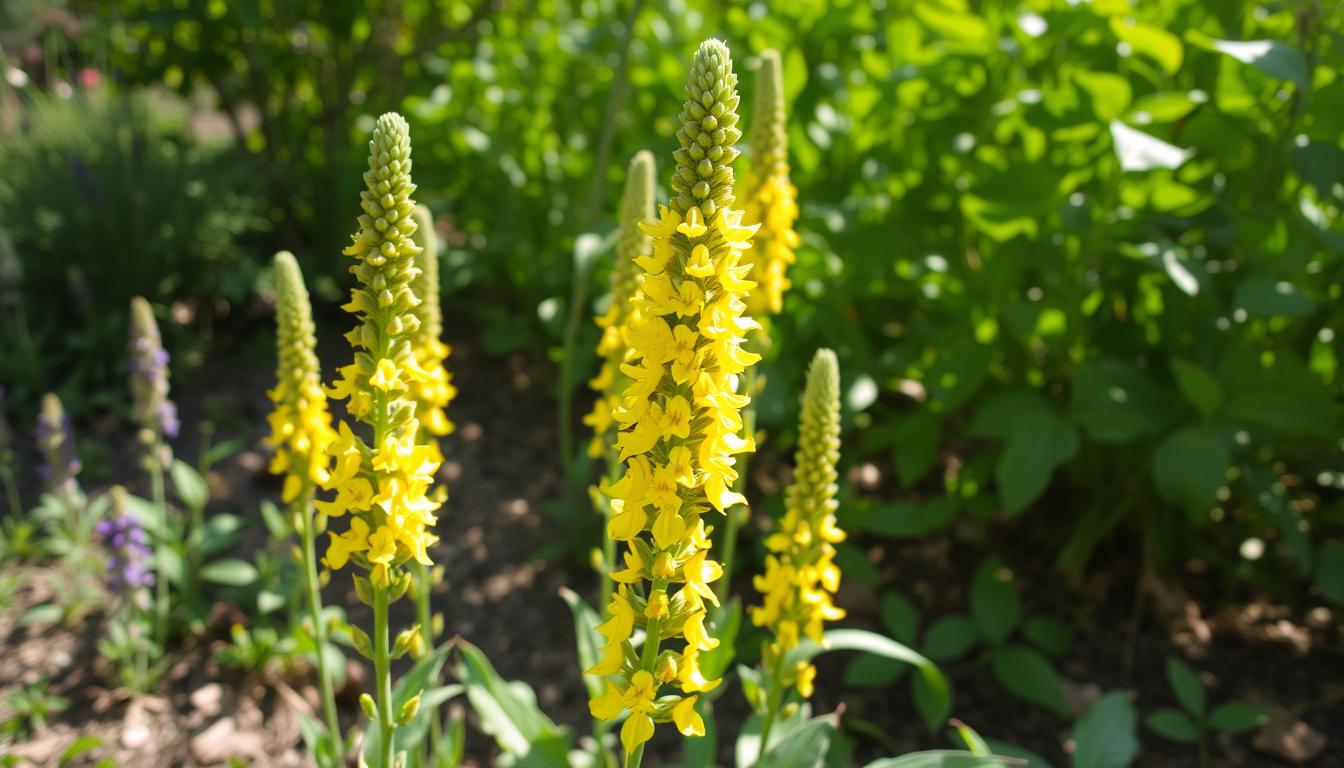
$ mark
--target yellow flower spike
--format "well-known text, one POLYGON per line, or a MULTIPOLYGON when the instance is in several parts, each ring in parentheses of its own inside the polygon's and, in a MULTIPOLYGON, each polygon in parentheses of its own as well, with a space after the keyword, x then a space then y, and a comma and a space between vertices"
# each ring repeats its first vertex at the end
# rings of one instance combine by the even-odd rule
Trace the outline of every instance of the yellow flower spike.
POLYGON ((456 396, 457 391, 444 364, 452 349, 441 341, 443 323, 440 298, 439 257, 438 239, 435 233, 432 214, 424 205, 417 205, 412 213, 417 226, 413 237, 420 250, 414 261, 419 272, 412 281, 411 290, 420 301, 412 310, 418 324, 411 338, 411 352, 418 367, 424 371, 424 379, 410 383, 408 396, 416 405, 416 413, 424 436, 423 441, 438 448, 436 439, 454 432, 455 425, 446 415, 446 408, 456 396))
MULTIPOLYGON (((709 557, 707 531, 701 515, 743 501, 730 490, 736 478, 734 454, 751 450, 750 442, 738 436, 748 396, 736 394, 737 374, 757 360, 740 349, 755 322, 744 316, 749 281, 742 260, 755 228, 742 225, 742 212, 734 209, 732 164, 737 156, 739 98, 728 48, 715 39, 703 42, 694 57, 681 113, 671 199, 638 228, 653 239, 646 254, 633 260, 642 272, 624 327, 625 350, 617 370, 627 383, 610 416, 618 432, 613 443, 624 466, 622 476, 602 488, 612 501, 608 538, 626 544, 625 569, 612 574, 636 609, 635 622, 647 632, 637 667, 624 663, 637 657, 628 637, 622 638, 620 661, 598 664, 628 696, 637 679, 648 678, 650 703, 658 694, 697 693, 713 689, 720 681, 704 679, 696 655, 719 645, 705 628, 706 602, 718 603, 710 586, 723 572, 709 557), (666 642, 679 643, 674 677, 663 648, 666 642)), ((641 718, 632 713, 622 730, 622 741, 631 752, 651 736, 654 722, 674 721, 681 732, 696 736, 704 727, 693 715, 693 699, 684 711, 662 706, 641 718)), ((611 710, 606 699, 593 713, 601 718, 611 710)), ((643 751, 633 753, 630 766, 638 763, 643 751)))
POLYGON ((751 172, 745 187, 745 222, 760 225, 753 248, 744 261, 756 286, 750 295, 748 306, 753 315, 777 314, 781 311, 783 295, 791 285, 786 272, 796 260, 795 250, 800 241, 793 227, 798 214, 797 191, 789 178, 787 123, 782 76, 783 68, 778 50, 766 50, 761 55, 753 113, 751 141, 751 172))
POLYGON ((596 320, 603 331, 597 351, 603 362, 599 373, 588 385, 598 393, 598 400, 583 422, 595 430, 588 453, 595 458, 602 456, 611 446, 615 436, 615 420, 613 414, 620 407, 621 393, 628 382, 620 369, 629 349, 626 337, 628 323, 639 314, 633 310, 640 287, 639 262, 647 259, 651 252, 649 237, 640 228, 640 222, 652 217, 654 198, 654 159, 651 153, 641 150, 630 160, 618 220, 618 238, 610 285, 610 302, 606 313, 596 320))
MULTIPOLYGON (((763 597, 762 604, 751 609, 753 624, 770 628, 774 641, 767 643, 766 659, 777 659, 799 644, 802 635, 822 644, 824 623, 844 618, 844 611, 833 604, 833 595, 839 589, 840 572, 833 562, 835 551, 833 544, 844 537, 835 521, 840 425, 838 362, 833 352, 823 348, 816 353, 809 369, 802 404, 794 480, 785 493, 786 512, 766 541, 767 555, 764 573, 755 577, 754 584, 763 597)), ((784 685, 794 684, 804 698, 811 696, 816 670, 809 665, 800 665, 791 670, 781 670, 787 679, 779 681, 784 685)))
MULTIPOLYGON (((415 243, 416 223, 409 126, 401 116, 390 112, 378 118, 369 145, 368 169, 363 175, 359 229, 344 252, 355 260, 350 270, 359 282, 345 307, 359 322, 346 337, 355 349, 353 364, 341 369, 341 378, 329 391, 332 396, 347 399, 347 412, 370 428, 367 443, 344 423, 329 452, 335 463, 323 488, 336 494, 327 509, 349 512, 351 525, 346 533, 333 533, 325 561, 335 570, 351 562, 368 576, 356 576, 357 594, 373 607, 372 657, 378 710, 370 716, 378 725, 381 754, 375 764, 392 765, 397 714, 393 712, 387 606, 409 590, 408 563, 430 564, 429 549, 438 539, 432 532, 440 500, 429 496, 440 460, 437 448, 418 443, 423 415, 433 413, 434 403, 422 398, 419 387, 447 385, 428 358, 417 360, 416 343, 422 351, 437 341, 438 322, 415 291, 423 249, 415 243), (421 330, 436 336, 427 340, 421 330)), ((435 391, 436 402, 445 402, 442 391, 435 391)))

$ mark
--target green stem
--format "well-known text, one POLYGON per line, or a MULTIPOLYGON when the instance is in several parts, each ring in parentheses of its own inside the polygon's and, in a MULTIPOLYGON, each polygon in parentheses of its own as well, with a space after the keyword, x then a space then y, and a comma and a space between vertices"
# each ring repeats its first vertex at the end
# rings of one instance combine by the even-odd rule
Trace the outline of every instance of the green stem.
POLYGON ((767 711, 763 720, 757 758, 758 763, 763 759, 767 750, 769 736, 777 717, 782 701, 784 687, 781 674, 783 658, 783 653, 776 654, 771 671, 772 682, 767 702, 767 711))
POLYGON ((392 768, 394 723, 392 709, 392 692, 388 630, 388 615, 389 595, 386 587, 374 586, 374 649, 375 683, 377 687, 377 708, 381 755, 378 765, 382 768, 392 768))
MULTIPOLYGON (((641 651, 640 664, 641 669, 653 675, 661 642, 661 619, 648 619, 646 627, 646 637, 641 651)), ((639 768, 644 752, 644 744, 641 743, 634 752, 627 755, 625 768, 639 768)), ((666 591, 667 581, 655 580, 650 595, 660 591, 666 591)))
POLYGON ((150 472, 152 492, 152 499, 159 516, 161 535, 156 542, 156 572, 155 586, 156 592, 154 622, 156 644, 163 649, 167 644, 170 601, 167 573, 168 544, 166 540, 169 524, 166 504, 163 471, 158 459, 159 447, 157 442, 150 448, 150 472))
MULTIPOLYGON (((433 652, 435 639, 432 625, 431 594, 433 583, 431 567, 413 560, 414 566, 415 596, 417 615, 420 628, 421 642, 425 653, 433 652)), ((441 724, 437 716, 429 718, 430 734, 422 745, 422 764, 428 764, 428 756, 434 754, 434 747, 441 737, 441 724)))
POLYGON ((16 517, 20 515, 21 511, 21 500, 17 488, 16 480, 13 470, 7 465, 0 467, 0 479, 4 483, 9 506, 11 510, 12 515, 16 517))
POLYGON ((303 561, 307 586, 308 605, 313 623, 313 636, 317 654, 317 668, 325 722, 334 745, 343 743, 330 671, 325 652, 328 636, 326 623, 324 619, 319 575, 317 566, 315 540, 315 528, 311 503, 312 493, 310 489, 295 502, 295 512, 300 518, 302 523, 301 536, 303 540, 303 561))

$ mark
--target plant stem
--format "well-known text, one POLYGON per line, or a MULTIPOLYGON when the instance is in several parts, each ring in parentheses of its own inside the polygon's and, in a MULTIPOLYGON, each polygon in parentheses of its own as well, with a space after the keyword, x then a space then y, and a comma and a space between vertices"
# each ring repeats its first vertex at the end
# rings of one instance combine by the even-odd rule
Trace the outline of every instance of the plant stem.
POLYGON ((168 547, 166 539, 169 528, 168 512, 166 506, 163 471, 158 459, 159 447, 157 443, 151 448, 150 459, 150 472, 152 492, 152 500, 159 515, 161 535, 156 542, 156 577, 155 584, 156 592, 154 622, 155 634, 155 641, 160 648, 164 648, 167 643, 170 600, 166 566, 168 547))
MULTIPOLYGON (((640 668, 653 674, 661 641, 661 629, 662 619, 650 619, 646 623, 646 636, 641 651, 640 668)), ((638 768, 642 760, 645 745, 641 743, 634 752, 627 755, 625 768, 638 768)), ((667 581, 655 580, 650 595, 662 590, 666 590, 667 581)))
MULTIPOLYGON (((432 652, 434 647, 434 634, 432 626, 431 595, 433 578, 430 566, 414 560, 415 598, 422 645, 425 653, 432 652)), ((434 754, 434 747, 441 737, 441 726, 438 716, 429 717, 429 735, 422 745, 422 762, 428 765, 428 756, 434 754)))
POLYGON ((320 582, 315 552, 315 533, 310 490, 295 502, 295 512, 302 520, 303 558, 307 588, 309 609, 313 623, 313 636, 317 651, 317 668, 325 722, 331 738, 335 744, 343 743, 330 671, 327 665, 325 650, 328 635, 323 613, 320 582))
POLYGON ((779 652, 774 660, 771 670, 771 687, 767 703, 767 711, 763 721, 757 758, 758 763, 762 760, 767 750, 769 736, 777 717, 783 694, 783 684, 781 670, 783 659, 783 654, 779 652))
POLYGON ((392 693, 388 631, 388 613, 389 597, 387 587, 374 586, 374 649, 375 683, 378 692, 376 704, 379 723, 381 757, 378 765, 382 768, 392 768, 394 724, 392 710, 392 693))
POLYGON ((7 465, 0 468, 0 479, 4 483, 9 506, 11 510, 11 514, 17 518, 21 512, 21 500, 17 488, 14 471, 7 465))

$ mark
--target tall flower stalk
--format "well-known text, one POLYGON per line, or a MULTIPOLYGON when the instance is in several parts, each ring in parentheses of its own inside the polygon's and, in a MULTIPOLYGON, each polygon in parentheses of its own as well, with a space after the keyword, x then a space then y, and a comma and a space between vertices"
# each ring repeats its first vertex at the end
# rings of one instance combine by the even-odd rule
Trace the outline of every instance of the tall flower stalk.
POLYGON ((428 496, 438 464, 436 449, 418 442, 420 425, 409 387, 430 380, 430 373, 419 365, 411 346, 421 322, 414 310, 420 303, 411 286, 417 275, 413 191, 409 128, 403 116, 388 112, 377 120, 370 143, 358 231, 345 251, 357 261, 351 269, 359 283, 344 308, 360 321, 346 336, 355 349, 354 363, 344 367, 329 394, 347 401, 349 415, 370 427, 372 441, 366 442, 343 421, 330 451, 333 461, 325 489, 337 492, 334 500, 317 502, 318 509, 330 517, 350 516, 348 530, 332 534, 324 561, 334 570, 352 562, 362 573, 353 577, 358 596, 374 609, 373 637, 355 631, 356 647, 374 662, 376 696, 361 699, 367 713, 378 725, 378 767, 392 768, 395 728, 413 717, 419 698, 394 714, 390 662, 412 648, 420 638, 418 626, 406 630, 390 643, 387 608, 412 585, 407 563, 432 564, 427 549, 438 540, 431 532, 439 503, 428 496))
POLYGON ((321 380, 320 364, 315 352, 316 340, 309 296, 298 263, 290 252, 279 252, 274 259, 277 300, 277 385, 267 394, 276 406, 269 417, 271 432, 267 442, 276 450, 269 471, 284 477, 282 501, 288 505, 291 523, 299 540, 314 644, 324 719, 333 744, 340 744, 341 736, 331 674, 324 651, 329 635, 323 612, 315 540, 326 521, 315 518, 313 502, 316 485, 329 481, 327 450, 336 437, 321 380))
MULTIPOLYGON (((162 343, 161 335, 150 304, 143 297, 134 297, 131 303, 129 357, 128 364, 132 397, 132 416, 137 425, 144 467, 151 478, 152 500, 161 519, 167 521, 167 511, 164 474, 172 462, 172 452, 166 440, 176 437, 180 427, 175 405, 169 398, 169 356, 162 343)), ((157 579, 154 606, 155 643, 162 648, 168 636, 171 607, 168 580, 162 577, 157 579)), ((165 573, 172 543, 165 540, 155 542, 156 569, 161 575, 165 573)), ((192 530, 196 530, 201 522, 195 519, 192 530)))
POLYGON ((161 574, 156 577, 146 534, 139 522, 127 509, 127 494, 121 486, 115 486, 110 490, 111 514, 98 522, 96 532, 108 554, 106 565, 109 589, 120 598, 114 616, 122 631, 112 636, 124 638, 120 644, 107 640, 99 643, 100 650, 120 663, 123 681, 135 691, 146 691, 156 675, 151 666, 161 653, 162 646, 151 639, 152 620, 147 620, 146 614, 150 607, 149 590, 163 581, 161 574))
POLYGON ((837 359, 830 349, 820 349, 811 362, 802 402, 793 482, 785 491, 785 514, 766 540, 767 554, 764 573, 754 577, 755 588, 762 594, 762 605, 751 609, 752 623, 769 629, 771 636, 763 648, 762 667, 767 673, 766 711, 760 740, 762 755, 788 690, 795 687, 804 700, 812 695, 816 669, 808 660, 789 665, 785 657, 805 637, 824 646, 824 623, 844 618, 845 612, 833 604, 842 574, 834 562, 835 546, 846 537, 836 524, 837 465, 840 445, 839 373, 837 359))
POLYGON ((64 500, 68 500, 80 493, 77 477, 83 467, 76 455, 75 443, 70 420, 59 398, 54 393, 47 393, 42 399, 35 430, 36 441, 42 458, 39 473, 46 491, 64 500))
MULTIPOLYGON (((769 349, 768 318, 782 310, 783 295, 791 285, 786 272, 796 260, 795 251, 800 241, 793 227, 798 214, 797 191, 789 178, 787 116, 784 98, 782 63, 778 51, 771 49, 761 54, 755 94, 750 141, 750 171, 744 187, 744 222, 758 226, 752 249, 744 255, 743 263, 751 266, 750 277, 755 284, 747 298, 748 312, 763 325, 751 337, 750 342, 755 351, 763 354, 769 349)), ((730 583, 735 562, 738 527, 746 517, 746 509, 739 508, 729 512, 724 529, 722 551, 726 583, 730 583)), ((741 391, 754 399, 763 387, 764 381, 753 368, 744 373, 741 391)), ((744 411, 744 435, 754 437, 756 428, 755 406, 749 404, 744 411)), ((746 473, 744 463, 740 473, 739 492, 746 473)))
MULTIPOLYGON (((630 160, 618 216, 618 237, 610 284, 610 302, 606 312, 596 320, 603 333, 596 349, 603 362, 599 374, 588 383, 599 397, 584 421, 594 432, 588 453, 594 458, 606 456, 607 471, 606 482, 616 482, 623 466, 615 447, 617 433, 616 414, 621 405, 621 396, 629 382, 620 369, 630 351, 627 335, 628 326, 640 320, 634 305, 641 278, 636 260, 650 254, 650 239, 638 225, 654 217, 654 160, 651 152, 639 151, 630 160)), ((604 535, 600 595, 605 597, 612 589, 610 574, 615 566, 616 541, 604 535)), ((611 505, 601 503, 609 518, 611 505)))
POLYGON ((628 766, 638 766, 657 722, 672 722, 684 736, 704 735, 704 723, 694 708, 699 693, 713 689, 720 681, 703 678, 697 656, 719 645, 705 628, 706 604, 719 604, 711 584, 721 576, 721 566, 709 559, 709 531, 701 516, 712 509, 721 512, 745 500, 733 490, 736 455, 753 449, 750 439, 742 439, 740 410, 749 399, 736 393, 737 377, 759 358, 740 349, 747 331, 758 326, 744 314, 748 266, 741 264, 741 252, 749 247, 753 228, 742 225, 742 212, 732 208, 734 145, 739 138, 737 80, 726 45, 709 39, 696 51, 687 85, 670 204, 660 207, 660 218, 641 226, 652 238, 652 252, 637 259, 643 277, 635 308, 640 317, 628 327, 629 355, 620 370, 630 378, 615 418, 620 430, 615 446, 625 464, 623 477, 606 489, 613 508, 607 536, 626 545, 623 570, 612 575, 619 586, 610 598, 609 619, 598 628, 606 641, 601 660, 588 673, 607 678, 604 693, 590 700, 591 714, 608 722, 630 712, 620 732, 628 766), (639 654, 630 639, 637 625, 647 632, 639 654), (663 651, 666 640, 683 644, 663 651))

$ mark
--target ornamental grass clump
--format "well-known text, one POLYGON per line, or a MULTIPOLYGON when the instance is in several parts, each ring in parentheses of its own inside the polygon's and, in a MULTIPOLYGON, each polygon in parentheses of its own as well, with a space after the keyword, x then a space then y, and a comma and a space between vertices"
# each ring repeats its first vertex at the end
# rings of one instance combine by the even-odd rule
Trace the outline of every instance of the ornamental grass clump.
POLYGON ((785 492, 785 513, 765 542, 768 553, 764 573, 756 576, 753 582, 764 601, 750 612, 754 624, 768 629, 772 635, 763 648, 762 665, 771 682, 765 731, 780 707, 782 697, 788 688, 793 686, 804 699, 812 695, 816 669, 808 660, 788 664, 786 657, 805 637, 824 647, 824 623, 844 618, 845 612, 833 604, 833 594, 838 590, 841 574, 834 562, 835 546, 846 537, 836 524, 837 465, 840 445, 839 373, 836 357, 830 349, 818 350, 809 369, 802 403, 793 482, 785 492))
POLYGON ((414 209, 409 128, 403 116, 391 112, 378 118, 369 145, 368 169, 363 175, 359 228, 345 252, 357 261, 350 269, 359 283, 344 308, 360 321, 345 337, 355 349, 354 362, 340 369, 340 378, 330 389, 331 396, 345 400, 350 416, 367 425, 372 436, 367 442, 344 421, 330 449, 330 475, 323 488, 336 493, 334 499, 317 502, 318 509, 330 517, 348 517, 348 528, 332 535, 324 560, 334 570, 352 563, 361 573, 353 576, 358 597, 374 608, 373 638, 353 629, 357 650, 374 661, 376 698, 366 694, 360 699, 368 716, 378 724, 378 766, 392 767, 394 729, 414 716, 419 697, 412 698, 399 712, 393 712, 390 661, 419 646, 419 627, 404 630, 391 645, 388 634, 388 605, 406 593, 412 579, 404 566, 411 561, 431 565, 428 549, 438 538, 431 532, 439 502, 428 496, 438 464, 435 449, 418 441, 420 425, 409 387, 430 380, 430 374, 417 362, 412 345, 421 322, 415 311, 420 302, 411 287, 417 275, 414 209))
POLYGON ((702 515, 712 509, 721 512, 745 500, 733 490, 735 455, 754 449, 751 440, 742 438, 740 410, 749 399, 736 393, 737 376, 759 358, 740 349, 746 332, 757 325, 744 315, 748 267, 739 263, 753 233, 734 208, 732 163, 738 154, 737 80, 726 45, 709 39, 696 52, 686 90, 670 204, 660 207, 660 217, 641 226, 653 238, 651 252, 636 259, 643 273, 635 307, 638 317, 628 328, 629 356, 620 370, 630 378, 615 418, 620 430, 614 447, 625 464, 623 477, 605 488, 613 506, 607 536, 626 544, 625 569, 612 575, 619 586, 610 599, 609 619, 598 628, 606 641, 600 662, 588 672, 607 679, 604 692, 589 702, 593 716, 609 721, 629 712, 620 734, 628 766, 638 765, 656 722, 673 722, 682 735, 703 736, 705 726, 695 708, 697 695, 719 685, 700 674, 698 655, 720 644, 705 630, 706 603, 719 604, 711 584, 721 576, 721 567, 709 558, 709 532, 702 515), (637 626, 647 631, 639 654, 630 639, 637 626), (664 641, 681 643, 679 648, 662 649, 664 641))
POLYGON ((331 674, 323 648, 327 645, 327 624, 323 615, 315 540, 326 520, 316 520, 313 509, 314 488, 329 481, 329 448, 337 437, 322 386, 310 300, 298 263, 290 252, 279 252, 274 259, 277 306, 277 384, 267 394, 276 406, 269 417, 271 432, 267 442, 276 450, 269 470, 284 477, 282 499, 289 507, 289 521, 301 543, 299 550, 314 641, 324 720, 333 742, 341 739, 331 674))

